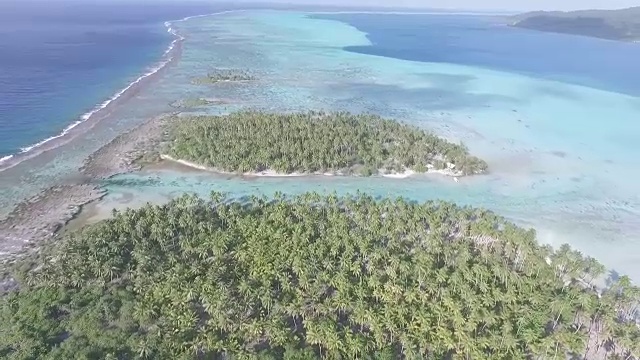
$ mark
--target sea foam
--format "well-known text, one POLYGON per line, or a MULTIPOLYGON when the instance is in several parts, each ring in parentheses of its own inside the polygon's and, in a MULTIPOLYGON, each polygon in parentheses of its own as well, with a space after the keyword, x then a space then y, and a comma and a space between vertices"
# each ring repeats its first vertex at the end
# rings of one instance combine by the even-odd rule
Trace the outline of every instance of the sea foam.
POLYGON ((5 156, 1 158, 0 159, 0 164, 1 164, 6 161, 14 157, 12 156, 14 155, 7 155, 9 156, 5 156))
POLYGON ((51 141, 66 135, 74 128, 88 120, 94 115, 107 107, 122 96, 134 86, 146 78, 158 72, 173 60, 173 56, 170 56, 177 42, 184 40, 184 37, 177 35, 176 31, 169 27, 169 32, 178 38, 173 40, 167 50, 163 53, 162 60, 157 64, 149 69, 149 70, 112 96, 112 97, 95 107, 90 111, 80 116, 80 119, 67 126, 62 132, 54 136, 45 139, 35 144, 22 148, 21 149, 21 153, 26 153, 51 141))
MULTIPOLYGON (((174 40, 170 44, 161 57, 160 61, 146 72, 110 98, 92 109, 92 110, 80 116, 80 119, 67 126, 63 131, 58 134, 45 139, 32 145, 21 148, 20 155, 29 153, 52 141, 63 137, 70 133, 74 128, 88 120, 97 113, 107 107, 122 96, 133 87, 145 79, 161 70, 174 59, 173 51, 178 43, 186 39, 179 34, 177 30, 173 27, 174 23, 185 21, 196 18, 246 11, 248 10, 230 10, 215 13, 190 16, 178 20, 168 21, 164 22, 164 26, 167 28, 167 32, 174 36, 174 40)), ((0 158, 0 164, 14 158, 14 154, 0 158)), ((22 161, 17 161, 11 166, 15 166, 22 161)), ((0 169, 0 171, 7 169, 8 167, 0 169)))
MULTIPOLYGON (((169 33, 175 37, 163 54, 160 61, 150 68, 143 74, 130 83, 107 100, 101 103, 89 111, 80 116, 80 118, 69 125, 58 134, 44 139, 34 144, 21 148, 19 155, 26 155, 31 152, 54 140, 64 137, 79 125, 85 122, 97 113, 106 108, 115 101, 124 95, 133 87, 145 79, 155 74, 162 69, 174 59, 173 51, 178 43, 186 39, 178 34, 177 30, 172 27, 173 22, 168 21, 163 24, 169 33)), ((14 158, 14 163, 7 167, 0 169, 1 171, 18 164, 22 161, 30 158, 19 156, 16 159, 15 154, 0 158, 0 164, 5 163, 14 158)), ((183 19, 177 21, 183 21, 183 19)))

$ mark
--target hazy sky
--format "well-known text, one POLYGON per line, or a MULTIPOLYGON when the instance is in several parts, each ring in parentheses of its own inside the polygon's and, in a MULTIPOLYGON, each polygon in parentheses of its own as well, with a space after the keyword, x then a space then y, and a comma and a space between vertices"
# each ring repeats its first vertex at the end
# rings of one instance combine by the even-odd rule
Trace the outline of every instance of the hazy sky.
POLYGON ((302 4, 333 5, 351 5, 374 6, 409 7, 420 7, 458 9, 525 10, 566 10, 596 8, 601 9, 610 9, 640 6, 640 0, 257 0, 261 2, 278 2, 302 4))

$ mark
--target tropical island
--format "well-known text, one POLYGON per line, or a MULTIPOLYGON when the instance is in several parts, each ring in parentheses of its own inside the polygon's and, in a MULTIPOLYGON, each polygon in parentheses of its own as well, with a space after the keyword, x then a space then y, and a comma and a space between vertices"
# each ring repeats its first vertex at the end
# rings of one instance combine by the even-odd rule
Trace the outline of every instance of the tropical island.
POLYGON ((196 78, 192 80, 192 84, 198 85, 209 84, 215 84, 221 82, 226 82, 249 81, 256 80, 256 77, 247 71, 243 70, 237 70, 219 69, 212 72, 210 72, 205 76, 196 78))
POLYGON ((602 358, 637 359, 640 354, 640 330, 634 321, 640 292, 625 276, 600 291, 592 283, 606 271, 600 263, 564 245, 556 251, 537 243, 534 230, 524 230, 487 211, 440 202, 413 203, 400 199, 377 199, 361 194, 350 197, 326 196, 310 193, 289 199, 277 193, 273 199, 253 197, 239 201, 215 193, 207 200, 185 195, 164 205, 148 205, 140 209, 114 213, 113 217, 49 243, 4 271, 4 278, 13 278, 20 285, 0 298, 0 357, 16 359, 63 359, 80 358, 125 359, 503 359, 602 358))
POLYGON ((352 175, 401 174, 438 172, 453 176, 473 175, 486 171, 487 163, 471 155, 462 144, 453 144, 420 128, 373 115, 355 115, 344 112, 331 113, 315 112, 280 114, 257 111, 243 111, 222 116, 203 116, 183 117, 171 127, 164 158, 216 171, 246 174, 272 173, 279 174, 323 174, 352 175))
POLYGON ((542 31, 580 35, 600 38, 612 40, 629 41, 640 41, 640 7, 634 7, 632 8, 613 10, 585 10, 566 12, 555 11, 551 12, 540 11, 527 13, 516 16, 512 20, 511 26, 542 31))

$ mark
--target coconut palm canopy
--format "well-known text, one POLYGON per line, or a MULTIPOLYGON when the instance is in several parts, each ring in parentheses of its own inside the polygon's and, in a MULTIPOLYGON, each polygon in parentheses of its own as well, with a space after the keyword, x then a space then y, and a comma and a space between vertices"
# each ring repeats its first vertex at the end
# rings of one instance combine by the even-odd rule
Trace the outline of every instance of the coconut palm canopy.
POLYGON ((485 162, 469 154, 465 146, 451 143, 416 127, 381 118, 375 115, 354 115, 347 113, 328 113, 314 112, 285 114, 244 111, 224 116, 202 116, 181 118, 170 132, 172 141, 167 151, 171 156, 221 170, 244 173, 272 170, 282 173, 338 172, 347 174, 355 171, 362 175, 377 174, 379 170, 402 172, 406 170, 425 172, 430 168, 441 169, 453 168, 454 173, 462 175, 483 172, 488 167, 485 162))
POLYGON ((624 276, 600 296, 590 282, 604 272, 603 266, 564 245, 557 251, 537 244, 534 231, 522 229, 489 212, 442 202, 412 203, 399 199, 378 200, 365 195, 343 197, 308 194, 297 197, 252 198, 237 202, 214 193, 209 201, 186 195, 165 205, 115 213, 113 218, 90 226, 42 249, 37 257, 19 262, 15 275, 19 280, 19 289, 0 299, 0 357, 15 359, 109 358, 114 359, 357 359, 561 359, 573 354, 592 359, 606 351, 622 358, 638 355, 639 330, 632 320, 639 293, 624 276))

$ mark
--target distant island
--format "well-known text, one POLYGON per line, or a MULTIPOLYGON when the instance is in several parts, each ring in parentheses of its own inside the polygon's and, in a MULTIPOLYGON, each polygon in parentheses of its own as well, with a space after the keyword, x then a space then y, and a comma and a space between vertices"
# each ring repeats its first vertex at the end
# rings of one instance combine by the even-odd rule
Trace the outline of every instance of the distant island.
POLYGON ((616 10, 586 10, 566 12, 549 12, 541 11, 522 14, 512 18, 511 26, 548 32, 563 33, 593 37, 612 40, 627 41, 640 41, 640 6, 631 8, 616 10))
POLYGON ((195 78, 192 80, 192 84, 197 85, 209 84, 213 84, 221 82, 225 82, 246 81, 256 80, 255 76, 244 70, 216 70, 209 73, 205 76, 195 78))
POLYGON ((169 142, 163 158, 204 169, 243 174, 271 174, 275 175, 308 174, 353 175, 369 176, 378 174, 401 176, 413 173, 438 172, 453 176, 471 175, 486 171, 487 163, 469 154, 464 145, 451 143, 419 128, 373 115, 355 115, 343 112, 334 113, 314 112, 280 114, 255 111, 245 111, 223 116, 199 116, 180 118, 169 131, 169 142))

